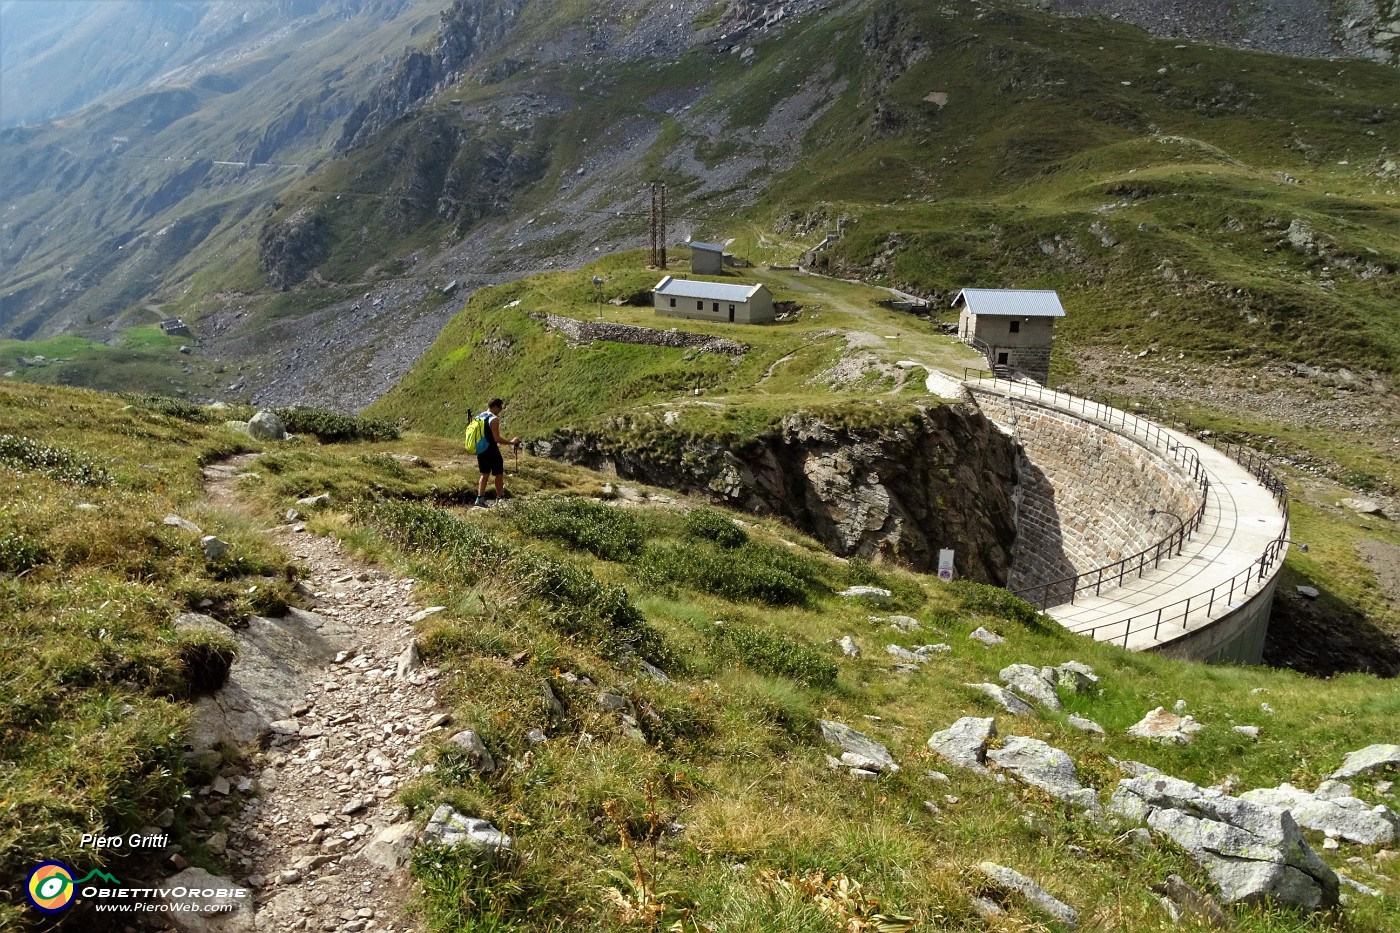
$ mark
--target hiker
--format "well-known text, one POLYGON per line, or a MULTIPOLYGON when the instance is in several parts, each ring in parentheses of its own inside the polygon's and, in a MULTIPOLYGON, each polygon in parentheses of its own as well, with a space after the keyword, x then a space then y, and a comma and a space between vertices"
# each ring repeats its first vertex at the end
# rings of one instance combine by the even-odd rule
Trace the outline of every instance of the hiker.
POLYGON ((520 438, 516 437, 506 441, 500 433, 500 415, 505 402, 500 398, 493 398, 488 405, 487 410, 477 415, 468 431, 469 443, 476 435, 475 448, 481 474, 474 506, 486 508, 485 495, 489 477, 494 477, 496 502, 504 501, 508 497, 504 490, 504 461, 500 446, 507 443, 518 450, 520 438), (476 422, 481 422, 479 428, 476 422))

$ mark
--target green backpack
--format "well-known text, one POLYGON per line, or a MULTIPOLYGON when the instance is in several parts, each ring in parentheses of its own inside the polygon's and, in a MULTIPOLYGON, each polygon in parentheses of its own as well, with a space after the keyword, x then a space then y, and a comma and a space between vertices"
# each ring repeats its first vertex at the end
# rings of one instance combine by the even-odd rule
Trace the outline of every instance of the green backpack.
POLYGON ((465 434, 465 445, 467 449, 479 455, 486 452, 490 445, 489 422, 491 416, 489 410, 478 415, 470 422, 465 434))

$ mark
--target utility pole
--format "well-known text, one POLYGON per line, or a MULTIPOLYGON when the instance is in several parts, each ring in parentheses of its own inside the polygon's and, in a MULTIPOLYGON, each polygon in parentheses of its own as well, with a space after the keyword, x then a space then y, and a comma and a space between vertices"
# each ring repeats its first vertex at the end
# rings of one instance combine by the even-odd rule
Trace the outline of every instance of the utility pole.
POLYGON ((658 236, 658 213, 659 205, 657 184, 653 182, 650 187, 651 201, 651 206, 649 218, 650 250, 650 266, 659 268, 658 236))
POLYGON ((660 234, 659 243, 660 269, 665 270, 667 266, 667 232, 666 209, 666 186, 663 182, 661 186, 660 201, 660 234))
POLYGON ((650 263, 653 268, 665 269, 667 265, 666 241, 667 237, 666 206, 666 184, 653 182, 650 186, 651 202, 649 221, 650 247, 650 263))

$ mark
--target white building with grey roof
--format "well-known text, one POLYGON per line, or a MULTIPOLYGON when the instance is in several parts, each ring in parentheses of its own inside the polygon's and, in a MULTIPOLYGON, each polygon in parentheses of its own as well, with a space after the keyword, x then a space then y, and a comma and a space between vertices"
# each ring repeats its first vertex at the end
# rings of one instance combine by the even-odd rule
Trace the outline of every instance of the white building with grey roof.
POLYGON ((764 284, 730 284, 691 279, 678 279, 668 275, 660 281, 654 290, 654 306, 657 313, 664 316, 728 323, 771 323, 774 319, 773 295, 764 284))
POLYGON ((954 298, 953 307, 960 307, 959 335, 962 340, 983 352, 994 372, 1000 375, 1024 374, 1043 384, 1047 382, 1055 319, 1066 316, 1056 290, 993 289, 965 288, 954 298))
POLYGON ((722 274, 724 263, 724 248, 722 244, 697 241, 692 241, 688 244, 691 250, 691 270, 693 274, 702 274, 717 275, 722 274))

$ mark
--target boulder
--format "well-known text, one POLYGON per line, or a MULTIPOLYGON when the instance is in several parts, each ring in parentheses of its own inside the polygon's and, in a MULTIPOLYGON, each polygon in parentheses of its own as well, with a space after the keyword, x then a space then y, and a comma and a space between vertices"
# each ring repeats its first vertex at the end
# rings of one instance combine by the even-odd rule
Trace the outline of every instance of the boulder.
MULTIPOLYGON (((886 747, 880 743, 842 723, 826 720, 818 720, 823 739, 829 744, 839 747, 846 753, 852 753, 862 758, 866 763, 857 766, 870 770, 885 772, 897 772, 899 768, 886 747)), ((841 757, 845 764, 845 755, 841 757)))
POLYGON ((176 527, 196 535, 202 535, 202 529, 197 525, 179 516, 172 513, 167 515, 163 520, 164 525, 172 527, 176 527))
POLYGON ((1337 905, 1339 879, 1309 846, 1295 820, 1284 810, 1240 799, 1161 774, 1121 780, 1108 805, 1111 813, 1146 823, 1154 832, 1167 836, 1196 860, 1219 886, 1224 903, 1260 904, 1269 901, 1313 911, 1337 905))
POLYGON ((200 539, 200 544, 207 561, 218 561, 227 555, 230 547, 228 543, 213 535, 205 535, 200 539))
POLYGON ((1005 643, 1005 638, 982 627, 980 627, 969 634, 969 638, 980 642, 989 647, 995 645, 1005 643))
POLYGON ((357 855, 358 860, 377 868, 390 872, 395 871, 407 863, 411 855, 412 848, 417 838, 416 828, 411 821, 391 825, 381 830, 357 855))
POLYGON ((272 411, 262 410, 254 415, 248 423, 249 434, 256 439, 282 441, 288 439, 285 425, 281 418, 272 411))
POLYGON ((844 656, 858 659, 861 655, 861 650, 852 637, 848 635, 842 637, 839 642, 840 647, 844 656))
POLYGON ((965 686, 986 694, 1000 704, 1005 711, 1014 715, 1029 715, 1033 714, 1033 708, 1017 694, 999 685, 988 683, 973 684, 968 682, 965 686))
POLYGON ((400 679, 406 679, 408 675, 422 667, 422 657, 416 641, 411 641, 399 657, 396 663, 396 676, 400 679))
POLYGON ((1359 498, 1344 498, 1338 501, 1337 505, 1365 515, 1384 516, 1384 511, 1381 505, 1372 500, 1359 498))
POLYGON ((927 660, 926 656, 921 656, 900 646, 893 644, 888 644, 886 650, 888 654, 899 661, 911 664, 918 664, 923 663, 927 660))
POLYGON ((1097 723, 1087 718, 1081 717, 1076 714, 1071 714, 1067 721, 1070 726, 1081 731, 1096 733, 1101 735, 1105 734, 1105 730, 1097 723))
POLYGON ((1052 896, 1031 879, 1012 869, 990 862, 985 861, 978 864, 978 869, 986 878, 993 888, 1005 894, 1017 894, 1031 905, 1072 930, 1077 927, 1077 914, 1075 910, 1052 896))
POLYGON ((1360 799, 1345 794, 1322 798, 1285 782, 1276 788, 1261 788, 1240 794, 1240 799, 1286 810, 1302 828, 1321 832, 1328 836, 1370 846, 1391 846, 1400 834, 1400 818, 1386 806, 1372 807, 1360 799))
POLYGON ((1055 711, 1063 710, 1062 704, 1056 692, 1054 681, 1043 675, 1042 669, 1026 664, 1013 664, 1002 669, 998 674, 1002 681, 1022 695, 1034 700, 1043 707, 1055 711))
POLYGON ((329 493, 323 493, 318 495, 305 497, 298 499, 295 504, 302 508, 314 508, 322 506, 329 505, 331 501, 331 497, 329 493))
POLYGON ((1221 928, 1231 927, 1230 920, 1216 900, 1210 895, 1200 893, 1178 875, 1171 874, 1163 882, 1152 886, 1152 890, 1160 896, 1162 904, 1173 924, 1192 923, 1221 928))
POLYGON ((997 735, 993 718, 964 717, 959 719, 947 729, 933 734, 927 742, 928 748, 955 766, 983 774, 987 773, 985 766, 987 745, 989 740, 997 735))
POLYGON ((1072 660, 1055 667, 1042 668, 1041 675, 1061 689, 1071 693, 1080 694, 1087 693, 1099 683, 1099 678, 1092 668, 1080 662, 1072 660))
POLYGON ((860 598, 878 601, 889 600, 892 596, 892 592, 886 588, 864 585, 856 585, 841 591, 837 595, 848 598, 860 598))
POLYGON ((188 868, 166 879, 160 886, 168 895, 161 899, 173 908, 161 915, 180 933, 254 933, 254 903, 251 891, 199 868, 188 868), (179 891, 199 891, 199 896, 174 896, 179 891))
POLYGON ((888 623, 890 627, 906 633, 910 633, 923 630, 921 624, 915 619, 906 615, 876 616, 867 616, 868 621, 888 623))
POLYGON ((448 848, 465 847, 495 858, 511 848, 512 840, 487 820, 464 816, 447 804, 442 804, 436 809, 422 833, 418 844, 448 848))
POLYGON ((1127 734, 1148 739, 1163 744, 1188 744, 1194 734, 1203 727, 1190 716, 1179 716, 1159 706, 1127 730, 1127 734))
POLYGON ((447 745, 460 749, 465 753, 472 770, 478 774, 487 774, 494 770, 496 766, 494 760, 479 736, 474 730, 467 729, 458 732, 449 739, 447 745))
POLYGON ((1329 776, 1334 779, 1345 779, 1365 774, 1370 774, 1383 771, 1393 771, 1400 770, 1400 745, 1390 744, 1374 744, 1347 754, 1341 767, 1329 776))
POLYGON ((988 751, 985 758, 1024 783, 1041 788, 1054 797, 1086 810, 1099 810, 1100 806, 1097 792, 1080 784, 1074 764, 1068 754, 1039 740, 1020 736, 1009 736, 1001 748, 988 751))

